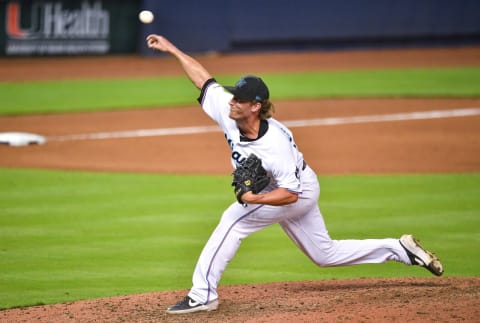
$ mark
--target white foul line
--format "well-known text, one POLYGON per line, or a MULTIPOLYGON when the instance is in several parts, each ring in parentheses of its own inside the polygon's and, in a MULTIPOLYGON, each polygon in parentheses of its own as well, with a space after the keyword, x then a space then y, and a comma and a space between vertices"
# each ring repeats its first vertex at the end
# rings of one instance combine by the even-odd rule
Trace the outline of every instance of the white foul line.
POLYGON ((58 141, 81 140, 110 139, 117 138, 128 138, 141 137, 162 136, 175 135, 198 134, 202 133, 217 132, 221 129, 217 126, 197 126, 195 127, 162 128, 154 129, 144 129, 127 131, 107 132, 84 134, 57 136, 48 137, 48 141, 58 141))
MULTIPOLYGON (((292 128, 315 126, 325 126, 362 123, 399 121, 444 118, 473 116, 480 115, 480 108, 465 108, 463 109, 422 111, 418 112, 360 116, 346 117, 339 117, 281 121, 286 126, 292 128)), ((193 127, 161 128, 155 129, 144 129, 128 131, 106 132, 48 137, 48 141, 92 140, 100 139, 128 138, 176 135, 196 134, 216 132, 220 132, 219 126, 195 126, 193 127)))
POLYGON ((402 121, 410 120, 433 119, 444 118, 474 116, 480 114, 480 108, 464 108, 466 109, 444 110, 423 111, 419 112, 403 113, 380 115, 368 115, 364 116, 342 117, 326 118, 320 119, 296 120, 282 122, 288 127, 298 127, 315 126, 334 125, 379 122, 402 121))

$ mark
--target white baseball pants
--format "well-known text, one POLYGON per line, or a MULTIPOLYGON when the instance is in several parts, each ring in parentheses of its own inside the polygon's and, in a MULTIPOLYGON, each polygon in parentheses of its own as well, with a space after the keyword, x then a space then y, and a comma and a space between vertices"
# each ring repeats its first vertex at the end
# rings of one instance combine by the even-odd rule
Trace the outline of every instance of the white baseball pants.
POLYGON ((275 223, 279 223, 282 228, 295 244, 315 263, 320 266, 340 266, 371 263, 382 263, 388 261, 397 261, 410 265, 411 263, 405 251, 397 239, 333 240, 331 239, 318 206, 318 201, 320 189, 316 174, 308 167, 302 172, 302 179, 303 191, 296 203, 284 206, 254 205, 242 206, 237 201, 225 210, 219 223, 206 244, 200 256, 193 274, 193 286, 188 295, 193 299, 199 302, 208 303, 218 298, 217 291, 217 286, 223 272, 229 262, 234 256, 239 247, 242 240, 251 234, 275 223))

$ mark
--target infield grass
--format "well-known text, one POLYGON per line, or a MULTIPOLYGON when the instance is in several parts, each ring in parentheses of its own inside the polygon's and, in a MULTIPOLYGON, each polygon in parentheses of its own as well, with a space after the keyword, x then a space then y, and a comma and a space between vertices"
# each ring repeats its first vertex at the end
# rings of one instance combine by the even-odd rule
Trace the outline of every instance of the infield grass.
MULTIPOLYGON (((159 107, 197 104, 196 99, 200 93, 185 76, 138 79, 85 80, 27 82, 15 83, 0 83, 0 97, 2 101, 0 108, 0 115, 82 111, 91 111, 115 109, 159 107)), ((265 74, 261 75, 269 86, 272 99, 325 98, 350 97, 480 97, 480 67, 469 68, 395 69, 275 74, 265 74)), ((224 84, 233 84, 241 75, 217 76, 218 81, 224 84)))
MULTIPOLYGON (((230 184, 230 176, 188 176, 75 172, 40 170, 0 169, 0 308, 59 302, 153 291, 187 289, 191 287, 191 276, 197 257, 223 211, 234 199, 228 188, 230 184)), ((448 276, 478 276, 480 272, 478 246, 480 242, 480 174, 445 174, 441 175, 344 176, 321 177, 322 194, 319 203, 331 235, 334 239, 399 237, 402 233, 413 233, 440 256, 448 276)), ((277 281, 330 279, 356 277, 432 276, 425 270, 396 263, 335 268, 318 268, 297 249, 278 226, 274 225, 245 239, 223 277, 221 285, 277 281)))

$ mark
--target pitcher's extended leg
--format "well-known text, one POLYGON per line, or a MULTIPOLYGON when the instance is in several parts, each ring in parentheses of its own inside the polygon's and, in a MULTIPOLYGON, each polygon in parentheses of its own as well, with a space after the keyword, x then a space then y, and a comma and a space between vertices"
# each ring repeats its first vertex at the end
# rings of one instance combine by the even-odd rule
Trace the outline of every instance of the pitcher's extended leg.
POLYGON ((351 265, 369 263, 381 263, 392 260, 402 262, 406 264, 411 264, 410 259, 398 239, 376 239, 354 240, 332 240, 330 237, 322 216, 318 207, 312 210, 303 216, 298 217, 285 220, 280 223, 283 229, 287 234, 306 255, 314 262, 320 266, 334 266, 351 265))

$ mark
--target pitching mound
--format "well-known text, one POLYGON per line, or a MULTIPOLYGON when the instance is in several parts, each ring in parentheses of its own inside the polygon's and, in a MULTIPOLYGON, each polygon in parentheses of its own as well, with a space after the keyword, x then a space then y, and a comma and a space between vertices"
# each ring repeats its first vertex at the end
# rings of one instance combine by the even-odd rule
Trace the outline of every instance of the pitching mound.
POLYGON ((213 312, 178 315, 169 315, 164 312, 166 307, 184 297, 187 291, 163 292, 100 299, 8 310, 0 312, 0 321, 5 322, 237 322, 410 322, 477 322, 480 314, 480 278, 407 278, 405 279, 365 279, 275 283, 219 287, 219 293, 221 300, 219 309, 213 312))

